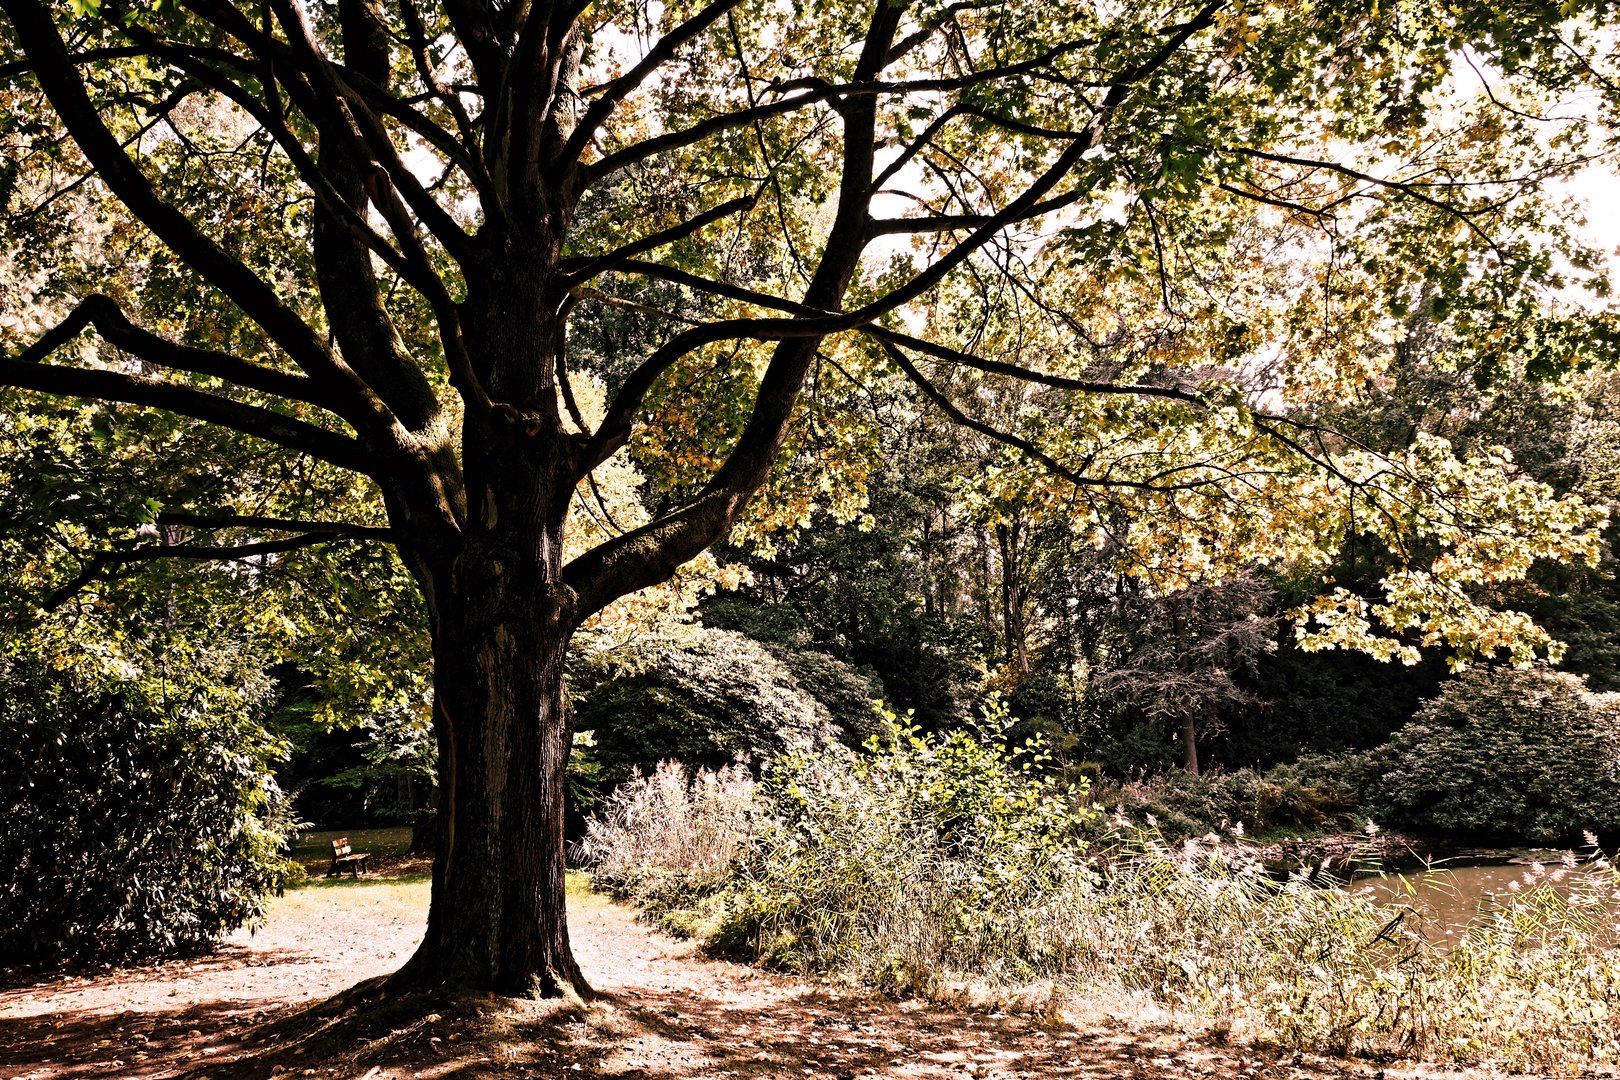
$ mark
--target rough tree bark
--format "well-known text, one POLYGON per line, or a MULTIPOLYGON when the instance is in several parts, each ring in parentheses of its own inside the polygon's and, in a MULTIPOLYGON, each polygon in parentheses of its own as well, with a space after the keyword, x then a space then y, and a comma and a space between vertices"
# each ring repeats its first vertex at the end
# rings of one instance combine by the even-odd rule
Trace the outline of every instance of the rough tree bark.
POLYGON ((400 498, 394 526, 428 602, 434 661, 434 721, 440 756, 438 839, 428 925, 422 946, 395 980, 492 991, 513 996, 589 996, 590 990, 572 954, 567 933, 563 836, 566 771, 571 745, 571 716, 563 680, 569 642, 581 619, 580 596, 564 579, 564 530, 567 508, 582 474, 581 441, 539 408, 557 395, 552 366, 532 359, 556 355, 564 329, 556 318, 558 229, 533 230, 552 243, 520 260, 503 250, 482 263, 464 309, 476 377, 519 415, 517 419, 473 413, 464 421, 461 442, 467 509, 461 530, 449 543, 413 545, 410 499, 400 498))
POLYGON ((565 773, 571 742, 570 720, 563 685, 563 665, 576 608, 571 593, 555 581, 538 578, 510 545, 474 546, 445 571, 436 593, 445 597, 434 611, 435 709, 440 756, 439 830, 428 926, 422 947, 398 977, 405 981, 472 987, 515 996, 587 995, 589 991, 570 951, 565 912, 565 870, 562 844, 565 773))

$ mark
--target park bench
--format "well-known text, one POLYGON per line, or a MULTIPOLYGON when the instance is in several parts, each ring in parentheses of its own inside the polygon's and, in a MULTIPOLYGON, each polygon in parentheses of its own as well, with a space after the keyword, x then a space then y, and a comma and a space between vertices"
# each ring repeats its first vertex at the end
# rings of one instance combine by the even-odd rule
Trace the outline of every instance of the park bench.
POLYGON ((348 836, 332 840, 333 856, 332 865, 327 875, 328 878, 340 875, 343 869, 348 868, 356 879, 359 873, 368 869, 369 853, 353 853, 348 836))

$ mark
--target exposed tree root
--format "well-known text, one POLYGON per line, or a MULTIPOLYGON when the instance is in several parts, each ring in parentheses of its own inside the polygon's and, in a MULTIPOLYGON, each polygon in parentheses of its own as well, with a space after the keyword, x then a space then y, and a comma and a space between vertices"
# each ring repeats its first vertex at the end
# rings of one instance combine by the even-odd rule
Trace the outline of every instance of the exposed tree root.
POLYGON ((409 1074, 437 1064, 450 1067, 457 1077, 480 1075, 488 1065, 491 1072, 588 1077, 597 1075, 588 1049, 570 1047, 570 1028, 578 1029, 584 1020, 583 1004, 562 999, 530 1000, 402 986, 392 976, 369 980, 332 997, 274 1018, 245 1034, 232 1061, 210 1060, 180 1075, 195 1080, 252 1080, 314 1071, 319 1076, 359 1077, 399 1069, 409 1074))

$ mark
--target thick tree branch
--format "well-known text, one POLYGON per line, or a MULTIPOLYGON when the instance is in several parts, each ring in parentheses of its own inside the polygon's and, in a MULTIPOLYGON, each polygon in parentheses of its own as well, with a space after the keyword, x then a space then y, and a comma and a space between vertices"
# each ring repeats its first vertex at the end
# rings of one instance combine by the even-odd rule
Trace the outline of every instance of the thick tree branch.
POLYGON ((43 393, 151 407, 219 425, 320 459, 344 468, 375 476, 379 467, 356 440, 276 412, 161 380, 102 369, 80 368, 10 358, 0 360, 0 384, 43 393))
POLYGON ((232 546, 206 545, 147 545, 126 550, 104 551, 91 556, 80 573, 45 596, 41 605, 46 612, 54 610, 97 581, 112 578, 119 569, 166 559, 193 561, 241 561, 268 555, 285 553, 326 543, 364 538, 359 536, 322 531, 278 539, 232 546))
MULTIPOLYGON (((337 191, 333 180, 322 171, 313 156, 289 126, 278 106, 259 99, 236 80, 219 69, 217 65, 243 67, 241 61, 227 52, 177 45, 159 38, 143 26, 130 26, 125 32, 145 44, 151 56, 166 61, 195 80, 233 102, 258 123, 285 155, 311 192, 317 204, 345 224, 349 231, 402 279, 425 294, 438 278, 430 269, 424 278, 420 268, 373 229, 357 209, 337 191)), ((273 64, 265 81, 274 81, 276 77, 273 64)), ((267 93, 273 103, 277 98, 267 93)))
POLYGON ((577 100, 574 90, 583 45, 580 28, 563 14, 564 4, 516 4, 507 8, 504 33, 509 55, 501 82, 487 89, 484 117, 489 131, 499 136, 486 141, 486 156, 504 203, 517 221, 541 222, 553 208, 549 197, 535 197, 542 191, 553 194, 570 186, 566 178, 577 158, 564 149, 574 132, 573 113, 577 100))
MULTIPOLYGON (((415 216, 456 260, 464 263, 473 256, 470 237, 406 166, 388 131, 364 99, 322 51, 299 6, 287 0, 271 0, 287 38, 299 60, 300 66, 318 80, 316 90, 327 92, 330 115, 320 127, 328 138, 340 131, 363 146, 388 175, 392 191, 401 195, 415 216)), ((408 251, 416 239, 413 230, 408 237, 399 235, 400 227, 390 218, 397 239, 408 251)))
POLYGON ((473 122, 460 99, 459 93, 441 79, 434 69, 430 58, 428 35, 420 13, 414 0, 401 0, 400 9, 412 55, 420 78, 427 89, 450 113, 457 125, 465 152, 478 174, 469 173, 475 185, 482 191, 490 179, 478 161, 473 122))
POLYGON ((55 24, 49 8, 38 0, 0 0, 24 53, 34 60, 36 78, 73 138, 100 177, 125 206, 183 260, 257 322, 334 401, 344 402, 343 416, 358 430, 380 433, 396 424, 386 406, 257 275, 194 225, 186 216, 163 199, 119 144, 102 119, 72 65, 71 55, 55 24))
POLYGON ((335 403, 323 396, 313 379, 256 365, 226 353, 173 343, 132 323, 111 298, 98 294, 84 298, 71 313, 19 356, 18 361, 38 363, 89 326, 94 326, 103 339, 149 364, 207 376, 292 401, 298 401, 336 412, 335 403))
POLYGON ((504 79, 507 57, 489 4, 484 0, 443 0, 443 9, 472 66, 475 80, 488 96, 488 88, 498 87, 504 79))
MULTIPOLYGON (((725 534, 766 480, 783 443, 801 389, 823 334, 805 334, 795 320, 764 320, 783 323, 778 344, 760 382, 754 405, 733 449, 691 506, 601 545, 570 562, 564 569, 564 580, 579 595, 581 615, 596 611, 617 597, 662 580, 725 534)), ((865 97, 843 109, 843 158, 836 211, 820 260, 805 292, 804 303, 811 308, 834 309, 849 286, 869 238, 868 196, 874 169, 877 99, 865 97)), ((854 74, 857 80, 871 80, 881 70, 904 11, 900 5, 877 4, 873 11, 854 74)), ((608 411, 615 425, 628 425, 631 416, 621 410, 627 396, 622 390, 608 411)), ((662 372, 645 366, 631 377, 649 384, 662 372)), ((602 451, 601 432, 586 447, 586 457, 602 451)), ((671 344, 668 364, 690 350, 671 344)), ((698 327, 688 333, 702 333, 710 328, 698 327)))
MULTIPOLYGON (((409 432, 429 431, 441 417, 440 403, 421 371, 407 355, 387 311, 367 250, 442 311, 448 306, 446 287, 416 239, 415 226, 387 190, 388 219, 405 250, 397 249, 373 229, 362 213, 368 198, 366 181, 372 170, 369 155, 340 109, 317 104, 319 96, 301 79, 288 79, 283 72, 301 70, 300 59, 287 45, 265 37, 230 11, 220 15, 225 27, 263 50, 264 68, 258 75, 266 97, 262 102, 220 67, 249 72, 247 63, 225 50, 211 50, 165 41, 139 25, 125 31, 148 44, 151 51, 236 103, 274 139, 314 196, 316 225, 314 235, 317 275, 335 335, 349 365, 370 385, 409 432), (292 129, 273 87, 285 84, 314 122, 333 130, 332 148, 319 163, 292 129)), ((350 27, 356 67, 371 63, 380 78, 387 73, 387 41, 380 27, 350 27)), ((439 326, 447 356, 458 357, 459 329, 454 314, 439 326)))

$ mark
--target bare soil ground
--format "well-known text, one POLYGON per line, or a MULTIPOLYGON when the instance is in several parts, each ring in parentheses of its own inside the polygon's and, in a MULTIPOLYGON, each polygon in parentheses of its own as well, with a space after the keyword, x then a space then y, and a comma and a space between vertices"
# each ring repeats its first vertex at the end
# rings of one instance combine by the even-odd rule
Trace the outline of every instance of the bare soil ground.
POLYGON ((601 996, 586 1007, 489 999, 442 1001, 386 992, 376 978, 400 967, 420 938, 429 887, 409 860, 389 860, 385 876, 307 886, 273 902, 261 928, 233 935, 214 956, 156 966, 0 983, 0 1080, 202 1077, 483 1078, 904 1078, 908 1080, 1074 1077, 1383 1077, 1379 1065, 1315 1059, 1232 1045, 1137 1007, 1113 1016, 1105 1006, 1059 1010, 954 1007, 902 1002, 701 958, 691 944, 666 938, 635 919, 633 912, 582 890, 572 898, 571 929, 579 962, 601 996))

